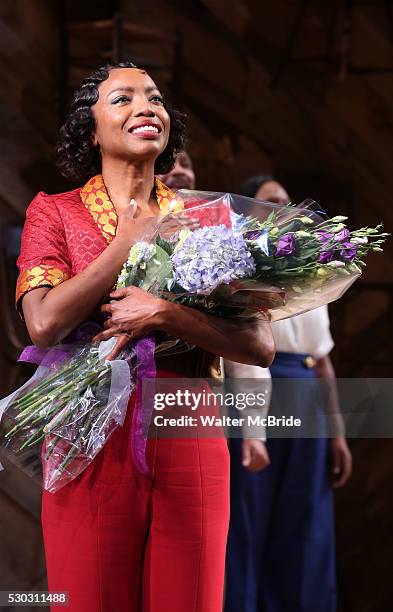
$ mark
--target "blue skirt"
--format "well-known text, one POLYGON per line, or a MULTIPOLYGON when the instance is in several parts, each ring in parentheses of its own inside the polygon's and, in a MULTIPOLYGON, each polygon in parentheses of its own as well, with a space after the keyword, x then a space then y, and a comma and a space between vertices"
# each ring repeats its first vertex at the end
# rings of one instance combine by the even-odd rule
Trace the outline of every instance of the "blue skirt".
MULTIPOLYGON (((332 486, 329 467, 328 442, 327 438, 268 438, 267 446, 271 462, 268 468, 259 473, 251 473, 241 465, 242 440, 230 439, 231 465, 231 517, 227 549, 226 595, 225 612, 336 612, 335 546, 332 486)), ((290 409, 286 412, 300 415, 310 412, 324 414, 314 368, 307 367, 306 354, 277 353, 271 369, 272 378, 296 379, 283 392, 277 383, 278 394, 273 390, 271 412, 282 414, 283 404, 290 399, 290 409), (309 378, 308 384, 295 381, 301 378, 309 378)))

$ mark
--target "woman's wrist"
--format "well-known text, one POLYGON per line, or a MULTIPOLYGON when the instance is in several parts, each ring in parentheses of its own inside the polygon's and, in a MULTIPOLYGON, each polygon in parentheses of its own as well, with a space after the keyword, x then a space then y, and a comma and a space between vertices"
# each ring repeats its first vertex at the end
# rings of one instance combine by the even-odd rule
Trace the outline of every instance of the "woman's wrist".
POLYGON ((155 330, 156 329, 164 332, 169 333, 170 324, 172 317, 172 313, 173 309, 176 305, 169 301, 161 298, 157 298, 155 315, 153 317, 155 330))
POLYGON ((186 306, 163 299, 158 299, 159 303, 155 319, 156 320, 157 328, 171 336, 180 337, 179 334, 183 333, 188 333, 190 326, 198 326, 205 315, 201 312, 195 309, 192 309, 186 306))
POLYGON ((117 232, 115 237, 111 243, 113 245, 118 245, 118 247, 123 249, 128 250, 131 248, 131 241, 129 235, 128 235, 123 231, 119 231, 121 232, 117 232))

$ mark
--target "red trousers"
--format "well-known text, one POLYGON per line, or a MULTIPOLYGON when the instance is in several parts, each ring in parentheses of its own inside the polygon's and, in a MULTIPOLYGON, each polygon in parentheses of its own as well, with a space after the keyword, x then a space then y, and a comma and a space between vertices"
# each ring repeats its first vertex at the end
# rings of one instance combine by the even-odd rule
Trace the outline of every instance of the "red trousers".
POLYGON ((117 429, 94 461, 79 477, 55 493, 43 492, 42 518, 48 577, 48 588, 52 591, 69 591, 69 608, 54 606, 51 612, 67 610, 71 612, 222 612, 222 602, 226 543, 229 514, 229 456, 225 439, 148 439, 146 454, 150 473, 144 476, 135 470, 131 457, 130 434, 133 403, 131 401, 124 426, 117 429))

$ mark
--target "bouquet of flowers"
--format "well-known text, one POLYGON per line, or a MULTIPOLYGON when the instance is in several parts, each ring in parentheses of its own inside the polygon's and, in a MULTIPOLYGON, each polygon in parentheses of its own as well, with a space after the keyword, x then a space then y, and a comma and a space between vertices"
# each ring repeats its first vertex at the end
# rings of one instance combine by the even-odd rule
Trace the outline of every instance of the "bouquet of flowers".
MULTIPOLYGON (((235 317, 265 316, 270 320, 277 320, 306 311, 339 298, 361 273, 364 256, 370 251, 380 251, 387 236, 380 226, 351 231, 345 226, 346 217, 339 216, 329 219, 312 200, 296 206, 281 206, 229 194, 181 191, 176 194, 176 209, 183 208, 182 219, 187 216, 195 229, 179 229, 165 236, 159 232, 141 238, 132 248, 117 280, 117 288, 134 285, 163 298, 202 310, 216 316, 235 317)), ((48 351, 35 374, 24 386, 0 402, 1 444, 20 467, 32 474, 40 474, 42 464, 44 489, 54 492, 81 473, 100 451, 116 427, 123 424, 131 392, 136 388, 137 397, 132 426, 133 457, 138 469, 146 473, 145 444, 152 409, 142 410, 140 387, 144 376, 154 376, 154 354, 190 349, 188 344, 160 335, 155 338, 144 338, 129 344, 113 362, 104 360, 114 346, 112 341, 93 343, 86 340, 57 346, 48 351)))

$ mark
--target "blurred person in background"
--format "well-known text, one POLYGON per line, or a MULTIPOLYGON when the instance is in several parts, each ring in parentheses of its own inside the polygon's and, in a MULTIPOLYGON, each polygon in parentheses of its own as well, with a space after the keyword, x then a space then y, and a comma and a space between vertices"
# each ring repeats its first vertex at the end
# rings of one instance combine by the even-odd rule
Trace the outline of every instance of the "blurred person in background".
MULTIPOLYGON (((296 439, 268 438, 265 446, 271 464, 260 473, 253 474, 243 468, 239 459, 242 451, 240 440, 230 440, 231 464, 231 516, 227 550, 226 594, 225 612, 334 612, 336 608, 335 539, 332 487, 343 487, 351 475, 352 458, 341 428, 339 434, 330 440, 325 437, 296 439)), ((277 393, 283 392, 277 379, 308 379, 304 384, 295 380, 283 394, 288 414, 318 414, 320 397, 311 381, 319 376, 334 385, 335 373, 329 354, 334 345, 330 330, 327 306, 323 306, 297 316, 271 323, 277 351, 275 359, 270 368, 273 384, 272 411, 277 393)), ((287 206, 290 199, 284 187, 272 176, 260 175, 249 179, 242 188, 242 195, 287 206)), ((335 415, 339 412, 336 397, 330 397, 330 409, 335 415)))
POLYGON ((168 173, 159 175, 160 180, 170 188, 175 191, 181 189, 187 189, 191 190, 195 189, 196 182, 196 178, 191 158, 187 151, 183 150, 177 154, 173 168, 168 173))

